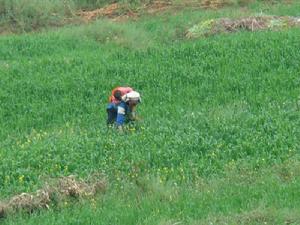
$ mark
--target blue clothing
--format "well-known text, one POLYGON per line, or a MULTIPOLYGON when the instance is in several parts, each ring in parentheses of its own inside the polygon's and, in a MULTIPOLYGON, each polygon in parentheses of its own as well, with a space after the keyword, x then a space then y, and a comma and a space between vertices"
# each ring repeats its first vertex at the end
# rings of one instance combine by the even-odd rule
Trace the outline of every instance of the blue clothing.
POLYGON ((131 112, 129 106, 123 101, 122 100, 119 104, 111 103, 108 104, 107 108, 108 118, 107 122, 108 124, 112 124, 115 122, 117 126, 122 126, 126 121, 128 116, 131 112))
POLYGON ((126 118, 125 116, 129 114, 130 110, 129 111, 129 106, 123 101, 121 101, 119 105, 117 107, 117 113, 116 124, 119 126, 123 125, 125 122, 126 118))
POLYGON ((114 103, 109 103, 107 107, 107 110, 117 110, 117 105, 114 103))
POLYGON ((113 103, 109 103, 106 110, 107 110, 108 117, 107 120, 107 124, 113 124, 115 122, 117 115, 117 105, 113 103))

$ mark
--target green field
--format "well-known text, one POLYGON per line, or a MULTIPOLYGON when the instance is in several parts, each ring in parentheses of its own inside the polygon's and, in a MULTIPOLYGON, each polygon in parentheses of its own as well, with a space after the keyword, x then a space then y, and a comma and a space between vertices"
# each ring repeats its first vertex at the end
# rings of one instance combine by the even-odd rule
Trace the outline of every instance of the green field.
MULTIPOLYGON (((74 175, 84 178, 95 172, 104 173, 108 183, 107 192, 90 199, 71 200, 46 210, 37 211, 30 215, 22 212, 8 216, 0 222, 6 224, 157 224, 165 225, 180 224, 300 224, 300 101, 300 32, 299 28, 278 31, 240 32, 187 41, 184 36, 185 30, 197 22, 210 18, 241 16, 241 12, 227 8, 217 11, 183 11, 175 15, 167 14, 156 17, 147 16, 136 22, 118 23, 102 20, 86 26, 72 26, 42 33, 0 36, 0 196, 3 200, 22 192, 32 192, 43 186, 47 178, 74 175), (130 85, 141 93, 143 101, 138 107, 138 113, 144 119, 121 134, 106 127, 106 106, 108 97, 112 89, 120 85, 130 85)), ((299 16, 300 4, 273 6, 265 9, 269 14, 299 16)), ((251 15, 258 11, 256 5, 246 13, 251 15)))

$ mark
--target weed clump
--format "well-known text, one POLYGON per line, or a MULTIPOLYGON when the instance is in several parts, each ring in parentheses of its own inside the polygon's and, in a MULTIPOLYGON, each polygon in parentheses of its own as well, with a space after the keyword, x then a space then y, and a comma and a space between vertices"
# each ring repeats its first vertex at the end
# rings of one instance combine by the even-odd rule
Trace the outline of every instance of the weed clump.
POLYGON ((44 188, 38 190, 34 193, 22 193, 14 196, 6 202, 0 202, 0 218, 7 217, 5 216, 14 212, 21 211, 29 213, 33 213, 35 211, 43 209, 49 209, 51 204, 55 205, 61 202, 68 200, 68 198, 73 198, 77 199, 86 197, 91 196, 95 196, 96 194, 105 192, 107 186, 107 182, 103 179, 92 179, 88 181, 79 180, 74 177, 76 176, 70 176, 66 177, 62 177, 56 180, 51 181, 52 185, 46 184, 44 188))
POLYGON ((188 29, 186 33, 186 37, 191 39, 196 38, 204 37, 218 34, 223 33, 229 33, 241 31, 250 31, 252 32, 260 30, 278 30, 291 27, 300 26, 300 18, 296 17, 292 17, 284 16, 281 17, 277 16, 253 16, 255 17, 250 17, 235 19, 224 18, 207 20, 195 25, 189 29, 188 29))

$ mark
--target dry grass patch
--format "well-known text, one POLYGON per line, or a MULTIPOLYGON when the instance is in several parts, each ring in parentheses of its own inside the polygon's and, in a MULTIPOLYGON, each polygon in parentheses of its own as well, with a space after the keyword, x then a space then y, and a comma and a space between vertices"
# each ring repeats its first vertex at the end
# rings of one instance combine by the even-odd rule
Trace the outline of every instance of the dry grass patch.
POLYGON ((260 30, 278 30, 286 28, 295 27, 300 27, 300 17, 278 16, 253 16, 251 17, 235 19, 226 18, 214 19, 203 21, 187 30, 186 37, 190 39, 209 36, 218 34, 223 33, 230 33, 240 31, 250 31, 252 32, 260 30))
POLYGON ((0 202, 0 218, 2 218, 9 214, 11 214, 18 211, 22 211, 30 213, 42 209, 49 209, 52 204, 57 204, 60 202, 66 201, 69 198, 73 198, 77 199, 82 198, 87 198, 91 196, 94 196, 98 193, 104 193, 107 187, 107 181, 103 178, 97 178, 93 177, 86 181, 78 179, 74 176, 69 176, 67 177, 62 177, 56 180, 52 180, 42 188, 33 193, 23 193, 16 195, 12 197, 8 200, 0 202))

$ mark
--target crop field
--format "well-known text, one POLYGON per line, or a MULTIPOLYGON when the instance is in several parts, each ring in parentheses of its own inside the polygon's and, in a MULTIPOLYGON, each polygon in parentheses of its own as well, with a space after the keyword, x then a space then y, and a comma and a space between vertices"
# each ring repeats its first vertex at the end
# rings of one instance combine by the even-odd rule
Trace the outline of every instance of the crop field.
POLYGON ((155 39, 160 21, 146 20, 139 23, 148 33, 133 34, 128 42, 118 37, 119 33, 126 34, 132 24, 122 31, 118 31, 121 25, 111 25, 114 30, 107 36, 101 36, 101 30, 107 31, 110 22, 105 26, 99 22, 89 28, 71 27, 35 34, 13 35, 0 37, 0 195, 2 201, 22 192, 34 192, 40 188, 51 178, 73 175, 83 179, 94 173, 101 173, 107 183, 107 191, 91 198, 65 200, 47 210, 39 210, 30 214, 22 212, 7 216, 0 223, 7 224, 253 224, 300 224, 300 59, 300 28, 285 29, 280 31, 238 32, 193 40, 159 41, 155 39), (142 102, 138 107, 138 113, 143 119, 121 133, 106 127, 106 109, 109 94, 114 87, 120 85, 132 86, 142 94, 142 102), (131 47, 135 42, 139 47, 131 47), (137 37, 144 38, 142 43, 137 37))

